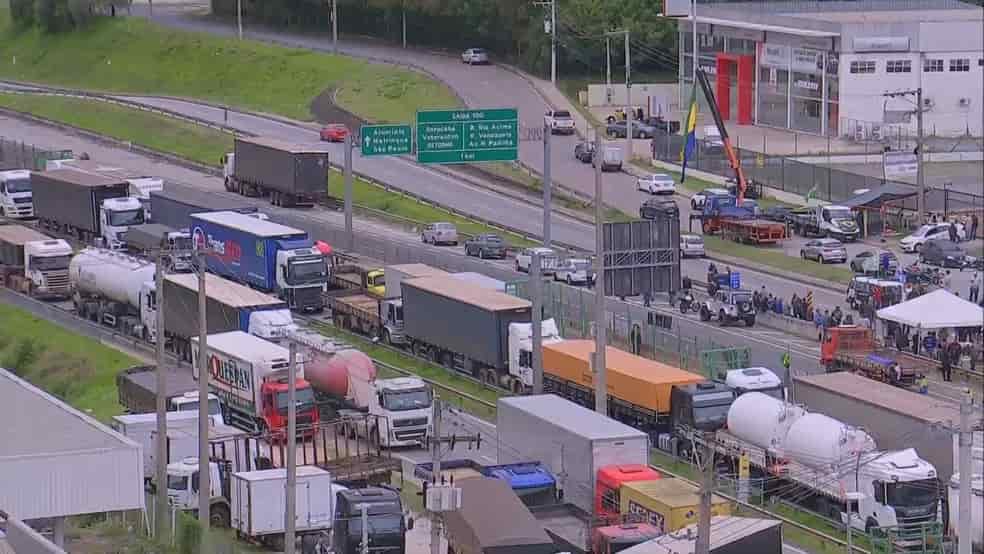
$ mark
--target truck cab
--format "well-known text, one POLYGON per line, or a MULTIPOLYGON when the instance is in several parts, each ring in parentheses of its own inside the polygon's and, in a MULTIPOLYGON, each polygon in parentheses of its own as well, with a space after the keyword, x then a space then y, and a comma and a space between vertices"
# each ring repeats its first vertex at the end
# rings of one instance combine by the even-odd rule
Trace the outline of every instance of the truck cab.
POLYGON ((381 268, 368 267, 358 264, 338 264, 333 267, 331 279, 334 288, 364 290, 368 295, 380 298, 385 298, 385 271, 381 268))
MULTIPOLYGON (((186 412, 196 412, 199 408, 199 395, 197 391, 190 391, 179 395, 173 396, 168 399, 167 411, 186 412)), ((216 395, 210 393, 207 395, 209 419, 212 425, 225 425, 222 406, 220 400, 216 395)))
POLYGON ((759 392, 780 400, 786 400, 786 391, 782 381, 774 372, 767 368, 760 367, 745 368, 730 370, 724 373, 723 380, 727 387, 733 391, 736 397, 747 392, 759 392))
POLYGON ((106 247, 115 250, 126 249, 126 232, 130 226, 140 225, 145 222, 144 208, 139 199, 130 197, 104 199, 100 207, 100 218, 101 240, 106 247))
POLYGON ((69 264, 74 253, 71 246, 64 240, 58 239, 39 241, 30 241, 24 244, 24 274, 31 284, 31 294, 40 298, 68 298, 71 294, 71 288, 69 274, 69 264))
POLYGON ((379 379, 374 382, 376 393, 375 398, 370 399, 369 413, 380 416, 379 442, 382 447, 397 447, 423 444, 425 440, 432 432, 432 414, 433 392, 430 386, 421 379, 409 377, 379 379))
POLYGON ((839 239, 843 242, 851 242, 857 240, 860 236, 860 230, 852 212, 850 208, 844 206, 826 205, 800 209, 791 213, 791 221, 796 232, 803 236, 817 235, 824 237, 839 239))
POLYGON ((626 523, 626 524, 597 527, 592 530, 591 549, 592 554, 615 554, 631 547, 664 535, 662 529, 647 523, 626 523))
POLYGON ((405 554, 406 548, 405 533, 414 526, 412 520, 405 517, 400 496, 396 490, 382 487, 368 487, 337 492, 336 499, 332 542, 335 554, 357 554, 361 552, 362 534, 361 516, 363 505, 367 508, 369 542, 372 552, 380 554, 405 554))
POLYGON ((674 386, 671 392, 671 424, 674 430, 685 429, 691 431, 713 432, 722 429, 726 425, 728 412, 734 399, 734 393, 726 384, 710 382, 703 382, 695 384, 679 386, 674 386))
POLYGON ((323 307, 322 293, 325 291, 328 275, 325 257, 317 248, 309 247, 278 250, 276 255, 277 273, 276 283, 281 295, 289 305, 304 311, 320 311, 323 307))
POLYGON ((12 170, 10 171, 0 171, 0 215, 15 219, 33 218, 34 213, 30 173, 28 170, 12 170))
POLYGON ((145 221, 152 221, 150 193, 154 191, 162 191, 164 187, 163 179, 154 177, 140 177, 136 178, 127 179, 129 186, 129 195, 137 199, 143 205, 145 221))
MULTIPOLYGON (((511 323, 509 327, 509 370, 508 374, 510 382, 505 384, 516 394, 520 394, 525 390, 530 390, 533 386, 532 353, 532 323, 511 323)), ((563 340, 553 318, 541 320, 541 330, 542 344, 550 344, 563 340)))
POLYGON ((621 518, 620 507, 620 489, 625 482, 656 480, 662 477, 660 473, 644 464, 624 464, 604 466, 598 470, 595 497, 595 514, 602 521, 613 523, 619 523, 621 518))
MULTIPOLYGON (((170 504, 179 510, 197 512, 201 492, 199 488, 199 459, 195 457, 189 457, 167 465, 167 493, 170 504)), ((229 527, 231 522, 229 501, 230 493, 230 485, 231 463, 224 460, 209 462, 210 508, 210 522, 212 526, 221 527, 229 527)))

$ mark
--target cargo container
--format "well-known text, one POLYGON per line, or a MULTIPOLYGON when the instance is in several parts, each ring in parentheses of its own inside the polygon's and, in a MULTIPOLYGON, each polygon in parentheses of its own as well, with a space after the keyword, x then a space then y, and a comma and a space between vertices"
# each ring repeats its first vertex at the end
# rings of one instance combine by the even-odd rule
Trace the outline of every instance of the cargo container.
POLYGON ((500 462, 506 463, 535 460, 541 461, 558 479, 558 486, 567 502, 590 514, 594 510, 598 471, 604 466, 619 464, 648 464, 649 437, 644 433, 555 395, 543 395, 499 398, 497 416, 498 442, 510 447, 500 449, 500 462))
POLYGON ((461 490, 461 507, 444 515, 444 525, 449 551, 471 554, 553 554, 558 551, 553 540, 544 531, 542 526, 506 483, 498 479, 480 477, 455 483, 461 490))
POLYGON ((232 211, 245 214, 251 214, 255 217, 261 215, 257 213, 257 208, 247 200, 222 192, 204 190, 189 186, 168 182, 162 190, 149 192, 153 217, 152 222, 163 224, 178 230, 187 230, 190 226, 190 215, 196 213, 219 211, 232 211))
POLYGON ((385 269, 386 282, 384 292, 386 298, 402 298, 402 293, 401 284, 404 280, 422 277, 442 277, 450 275, 446 271, 421 263, 414 263, 410 264, 405 264, 389 265, 385 269))
POLYGON ((297 206, 313 206, 326 192, 329 167, 329 153, 322 145, 290 143, 269 138, 235 136, 234 153, 226 154, 221 161, 226 190, 248 196, 269 196, 271 203, 278 206, 292 207, 297 206))
MULTIPOLYGON (((119 402, 129 413, 136 414, 155 412, 158 393, 156 366, 134 366, 117 374, 116 381, 119 402)), ((165 409, 169 412, 181 412, 192 411, 196 413, 199 408, 198 395, 199 387, 190 370, 171 366, 164 369, 165 392, 165 409)), ((222 406, 217 396, 208 394, 208 409, 212 425, 224 424, 222 406)))
MULTIPOLYGON (((781 522, 777 520, 748 518, 732 516, 716 516, 711 519, 710 554, 783 554, 784 550, 781 522)), ((677 533, 655 540, 648 541, 621 551, 621 554, 696 554, 697 525, 692 525, 677 533)))
MULTIPOLYGON (((508 464, 484 465, 470 459, 459 459, 441 461, 441 479, 456 483, 464 479, 487 477, 499 479, 508 483, 514 492, 526 506, 549 505, 557 502, 556 479, 540 462, 520 462, 508 464)), ((433 464, 428 462, 415 465, 414 475, 424 481, 434 482, 433 464)))
POLYGON ((73 250, 65 240, 51 238, 29 227, 0 224, 0 282, 13 289, 40 298, 68 298, 71 294, 71 289, 68 270, 73 250))
POLYGON ((69 159, 51 160, 46 163, 45 170, 51 170, 69 168, 127 182, 129 196, 137 199, 143 205, 146 220, 150 220, 151 216, 149 192, 162 190, 164 184, 161 178, 149 176, 121 167, 93 160, 69 159))
POLYGON ((194 213, 191 217, 191 236, 196 248, 208 249, 206 260, 208 271, 261 290, 275 294, 285 301, 289 308, 307 312, 321 311, 324 306, 323 293, 327 284, 327 266, 325 256, 317 249, 305 231, 266 221, 235 212, 194 213))
MULTIPOLYGON (((154 475, 155 467, 157 419, 156 413, 139 413, 113 416, 111 424, 113 429, 141 445, 142 449, 144 474, 145 481, 154 475)), ((170 434, 185 430, 197 432, 198 426, 198 412, 171 412, 166 414, 167 427, 170 434)))
MULTIPOLYGON (((697 522, 698 509, 700 501, 698 487, 681 480, 668 478, 652 481, 636 481, 623 484, 620 493, 620 513, 638 517, 640 521, 656 526, 664 533, 675 531, 697 522)), ((717 495, 713 495, 711 513, 716 516, 732 515, 731 502, 717 495)))
POLYGON ((150 223, 131 227, 127 232, 126 237, 127 248, 129 252, 146 258, 155 259, 160 255, 165 266, 176 272, 186 272, 192 270, 192 245, 189 233, 169 226, 157 223, 150 223))
POLYGON ((61 169, 34 173, 31 178, 35 213, 42 227, 73 236, 86 243, 92 243, 98 239, 105 246, 116 249, 124 246, 125 232, 130 226, 144 223, 143 208, 137 199, 128 197, 129 185, 126 181, 70 169, 61 169))
MULTIPOLYGON (((207 272, 205 276, 207 330, 209 334, 238 330, 272 341, 282 340, 297 328, 287 307, 281 300, 207 272)), ((190 339, 198 336, 198 274, 169 274, 164 277, 164 303, 166 336, 172 349, 180 359, 191 362, 190 339)))

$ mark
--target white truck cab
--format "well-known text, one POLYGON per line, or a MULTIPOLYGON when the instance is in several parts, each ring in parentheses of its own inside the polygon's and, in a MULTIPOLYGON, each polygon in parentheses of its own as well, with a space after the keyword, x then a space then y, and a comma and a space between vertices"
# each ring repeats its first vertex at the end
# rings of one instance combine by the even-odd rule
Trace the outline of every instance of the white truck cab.
POLYGON ((780 400, 786 400, 786 392, 782 381, 772 370, 762 367, 751 367, 731 370, 725 372, 724 381, 726 386, 735 392, 736 396, 749 392, 759 392, 780 400))
POLYGON ((282 298, 294 298, 297 306, 320 305, 324 302, 311 300, 311 298, 320 298, 325 291, 328 277, 328 268, 325 255, 316 248, 312 247, 285 249, 277 250, 276 257, 276 287, 282 298))
POLYGON ((143 205, 145 221, 152 221, 150 197, 150 193, 154 191, 162 191, 164 186, 163 179, 152 177, 141 177, 137 178, 126 179, 129 185, 129 196, 136 198, 143 205))
MULTIPOLYGON (((198 510, 200 492, 199 487, 199 461, 197 457, 189 457, 167 465, 167 492, 169 503, 177 509, 183 511, 198 510)), ((230 478, 226 464, 221 464, 213 461, 209 463, 209 474, 210 519, 212 525, 228 527, 230 522, 230 512, 228 500, 223 493, 224 485, 230 478)))
POLYGON ((10 171, 0 171, 0 214, 9 218, 20 219, 32 218, 34 214, 30 170, 12 170, 10 171))
POLYGON ((139 199, 132 197, 122 197, 103 200, 100 209, 100 218, 101 238, 105 246, 113 250, 121 250, 125 248, 125 234, 129 227, 145 223, 145 215, 144 208, 139 199))
MULTIPOLYGON (((530 389, 533 385, 532 354, 532 323, 511 323, 509 327, 509 375, 513 379, 513 386, 509 387, 515 393, 522 393, 524 390, 515 390, 521 382, 523 388, 530 389)), ((553 318, 542 320, 541 325, 542 344, 551 344, 563 340, 553 318)))
POLYGON ((378 379, 368 385, 376 390, 374 395, 370 395, 368 410, 370 414, 380 416, 379 440, 381 446, 388 448, 423 444, 428 436, 432 435, 432 414, 433 392, 430 386, 421 379, 412 377, 401 377, 386 379, 378 379))
MULTIPOLYGON (((199 408, 199 393, 196 391, 190 391, 173 397, 169 399, 170 405, 167 411, 188 412, 196 412, 199 408)), ((211 425, 225 425, 220 399, 214 394, 209 393, 207 396, 208 400, 208 411, 211 425)))
POLYGON ((30 281, 32 293, 39 298, 50 297, 59 297, 66 298, 71 295, 71 290, 69 274, 69 264, 74 253, 69 243, 61 239, 26 242, 24 246, 24 275, 30 281))
POLYGON ((286 340, 290 335, 298 330, 298 326, 294 321, 291 313, 289 309, 285 308, 284 309, 256 311, 249 314, 249 322, 248 333, 278 344, 286 340))

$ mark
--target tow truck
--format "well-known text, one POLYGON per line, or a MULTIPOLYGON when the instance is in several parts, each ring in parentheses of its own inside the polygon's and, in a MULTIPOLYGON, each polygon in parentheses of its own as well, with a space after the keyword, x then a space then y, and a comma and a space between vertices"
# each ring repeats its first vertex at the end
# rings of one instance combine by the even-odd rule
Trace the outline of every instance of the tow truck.
POLYGON ((912 386, 920 374, 925 375, 936 369, 936 362, 893 349, 883 348, 876 342, 870 329, 853 325, 843 325, 828 329, 821 346, 821 365, 825 367, 828 373, 846 370, 860 373, 870 378, 902 387, 912 386))

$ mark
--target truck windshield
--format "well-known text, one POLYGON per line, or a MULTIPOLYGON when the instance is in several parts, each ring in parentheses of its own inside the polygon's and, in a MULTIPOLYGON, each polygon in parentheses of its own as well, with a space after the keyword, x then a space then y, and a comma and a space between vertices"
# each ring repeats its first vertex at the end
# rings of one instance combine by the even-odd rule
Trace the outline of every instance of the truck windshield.
POLYGON ((402 411, 426 408, 430 407, 432 402, 431 393, 429 389, 415 389, 417 390, 395 391, 384 391, 383 398, 383 404, 385 409, 392 411, 402 411))
POLYGON ((140 209, 116 211, 110 211, 108 214, 109 225, 114 227, 123 226, 139 225, 144 223, 144 211, 141 207, 140 209))
POLYGON ((906 482, 896 482, 887 484, 887 504, 892 506, 911 507, 916 507, 925 506, 933 504, 938 500, 939 492, 936 479, 926 479, 906 482))
MULTIPOLYGON (((194 411, 199 409, 199 403, 196 399, 195 401, 186 402, 178 405, 178 411, 194 411)), ((220 405, 218 399, 209 399, 208 413, 211 415, 217 415, 221 413, 220 405)))
POLYGON ((71 259, 71 255, 60 255, 56 256, 30 256, 30 264, 32 268, 42 271, 46 271, 63 270, 68 269, 71 259))
POLYGON ((825 221, 843 220, 845 219, 852 220, 853 218, 851 211, 846 208, 823 208, 823 214, 825 221))
POLYGON ((192 248, 192 243, 190 237, 182 236, 180 237, 175 237, 170 239, 170 243, 173 249, 180 250, 185 250, 190 251, 192 248))
MULTIPOLYGON (((378 544, 377 538, 388 537, 403 537, 403 519, 401 514, 385 514, 383 515, 371 515, 368 519, 369 534, 372 536, 372 543, 378 544)), ((361 517, 355 516, 349 525, 349 530, 350 536, 361 536, 362 532, 361 524, 362 522, 361 517)))
POLYGON ((31 192, 31 182, 29 178, 20 178, 16 179, 10 179, 5 181, 6 187, 6 191, 9 193, 16 193, 31 192))
MULTIPOLYGON (((303 411, 310 408, 314 403, 314 396, 312 388, 300 388, 296 390, 296 402, 298 411, 303 411)), ((288 393, 286 390, 276 395, 277 410, 282 413, 287 413, 288 405, 288 393)))
POLYGON ((167 490, 187 490, 188 476, 184 475, 167 475, 167 490))
POLYGON ((327 275, 327 267, 322 258, 292 261, 289 265, 288 276, 287 282, 292 285, 321 282, 325 280, 327 275))

